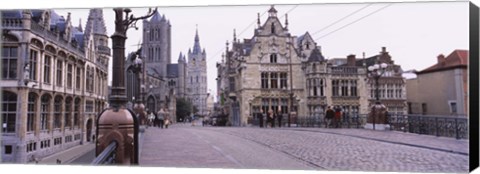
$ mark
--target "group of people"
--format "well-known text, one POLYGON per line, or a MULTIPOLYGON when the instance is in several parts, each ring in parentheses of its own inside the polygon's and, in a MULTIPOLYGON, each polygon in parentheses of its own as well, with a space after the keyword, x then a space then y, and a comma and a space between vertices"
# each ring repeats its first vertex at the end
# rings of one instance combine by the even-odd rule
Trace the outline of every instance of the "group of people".
POLYGON ((330 107, 332 106, 328 106, 325 114, 325 126, 326 128, 330 127, 339 128, 341 127, 341 124, 342 112, 340 107, 336 107, 335 110, 330 107))
POLYGON ((147 121, 147 126, 159 127, 163 129, 164 127, 167 128, 171 123, 170 119, 167 113, 162 109, 156 113, 149 111, 147 111, 147 116, 148 114, 147 121))
POLYGON ((257 118, 259 121, 259 126, 262 127, 269 127, 274 128, 275 126, 276 119, 277 121, 278 127, 281 127, 282 125, 283 115, 281 112, 281 110, 279 110, 276 112, 275 112, 271 109, 267 112, 269 113, 264 113, 263 109, 262 108, 258 114, 257 112, 257 118), (265 121, 265 126, 264 124, 265 121))

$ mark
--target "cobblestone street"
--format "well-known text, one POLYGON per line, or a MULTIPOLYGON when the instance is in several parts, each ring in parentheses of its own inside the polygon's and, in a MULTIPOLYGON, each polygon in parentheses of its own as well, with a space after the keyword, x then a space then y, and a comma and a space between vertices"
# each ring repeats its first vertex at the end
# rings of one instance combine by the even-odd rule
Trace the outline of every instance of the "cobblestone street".
POLYGON ((358 129, 325 129, 313 128, 307 129, 287 128, 277 129, 241 128, 195 127, 188 125, 175 125, 168 129, 151 128, 147 129, 141 147, 140 166, 174 167, 223 168, 280 169, 325 170, 334 171, 338 170, 363 171, 408 172, 468 172, 468 141, 388 131, 384 132, 358 129))

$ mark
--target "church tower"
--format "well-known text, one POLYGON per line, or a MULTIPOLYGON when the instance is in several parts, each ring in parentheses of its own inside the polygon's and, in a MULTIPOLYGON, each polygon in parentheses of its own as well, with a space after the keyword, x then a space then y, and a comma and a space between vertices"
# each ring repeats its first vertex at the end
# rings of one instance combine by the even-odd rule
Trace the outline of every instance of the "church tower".
POLYGON ((207 75, 206 54, 205 49, 201 49, 199 37, 198 32, 198 27, 195 34, 193 50, 189 49, 188 54, 188 61, 187 68, 188 66, 187 79, 186 78, 189 94, 189 98, 194 106, 198 109, 197 115, 207 115, 207 105, 207 75))
POLYGON ((161 16, 157 11, 151 18, 150 20, 143 20, 143 36, 142 51, 145 58, 146 69, 149 73, 161 78, 165 78, 167 74, 167 64, 171 64, 171 26, 169 20, 166 19, 165 15, 161 16))

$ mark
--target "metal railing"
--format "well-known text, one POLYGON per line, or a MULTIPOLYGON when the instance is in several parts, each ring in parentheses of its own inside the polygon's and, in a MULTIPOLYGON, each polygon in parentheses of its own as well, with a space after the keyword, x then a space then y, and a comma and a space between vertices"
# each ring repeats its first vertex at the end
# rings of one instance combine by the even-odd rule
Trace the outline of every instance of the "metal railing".
POLYGON ((114 164, 116 163, 115 158, 116 158, 117 148, 118 143, 116 141, 112 141, 99 155, 95 158, 91 164, 94 165, 114 164))
MULTIPOLYGON (((458 139, 468 139, 468 118, 465 116, 443 116, 421 115, 389 115, 387 119, 387 123, 390 127, 390 130, 420 134, 431 135, 441 137, 452 137, 458 139)), ((324 116, 325 115, 321 114, 317 116, 300 116, 291 120, 292 127, 310 127, 325 128, 326 126, 324 116)), ((344 114, 338 123, 338 127, 343 128, 364 128, 367 121, 367 114, 344 114)), ((257 127, 259 124, 259 120, 255 118, 251 123, 257 127)), ((282 122, 282 126, 287 126, 286 119, 289 117, 283 117, 282 122)), ((336 127, 334 120, 332 118, 329 127, 336 127)), ((275 119, 275 127, 278 127, 278 123, 275 119)))
POLYGON ((392 130, 421 134, 438 136, 445 137, 453 137, 457 139, 469 139, 468 134, 468 118, 465 116, 442 116, 420 115, 393 115, 388 117, 388 122, 390 125, 392 130))

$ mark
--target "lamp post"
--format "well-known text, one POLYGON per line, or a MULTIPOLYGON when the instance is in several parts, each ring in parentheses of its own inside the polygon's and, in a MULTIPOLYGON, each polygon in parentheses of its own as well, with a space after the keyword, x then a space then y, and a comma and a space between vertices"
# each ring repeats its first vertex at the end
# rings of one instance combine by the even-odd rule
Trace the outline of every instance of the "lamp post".
POLYGON ((290 107, 288 111, 288 127, 291 127, 291 117, 293 110, 293 79, 292 62, 291 49, 290 47, 292 43, 291 40, 290 36, 288 39, 287 37, 287 48, 289 52, 289 62, 290 78, 290 82, 289 103, 290 107))
POLYGON ((137 116, 139 119, 140 124, 143 125, 144 120, 146 116, 144 112, 145 108, 142 92, 143 82, 141 75, 142 74, 143 66, 142 68, 143 62, 141 56, 141 48, 136 51, 136 52, 132 53, 129 57, 133 64, 126 69, 137 75, 138 83, 137 87, 137 91, 135 91, 136 97, 135 103, 133 109, 138 115, 137 116))
MULTIPOLYGON (((373 78, 375 81, 375 96, 376 100, 375 105, 380 105, 381 103, 379 97, 379 79, 386 71, 386 69, 388 65, 385 63, 377 63, 368 67, 368 72, 367 74, 369 78, 373 78)), ((372 113, 373 123, 373 130, 375 130, 376 113, 372 113)), ((377 110, 372 108, 372 112, 376 112, 377 110)))

